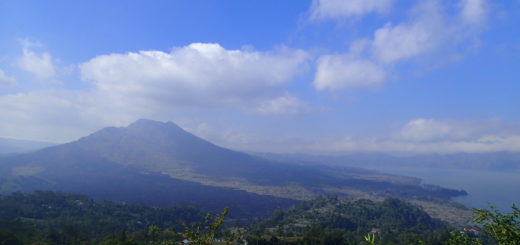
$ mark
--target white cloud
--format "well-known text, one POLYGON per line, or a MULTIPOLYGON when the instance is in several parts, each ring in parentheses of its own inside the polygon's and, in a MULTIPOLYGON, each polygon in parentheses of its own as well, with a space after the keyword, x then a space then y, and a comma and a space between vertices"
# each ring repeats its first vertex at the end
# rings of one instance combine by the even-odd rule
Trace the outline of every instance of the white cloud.
POLYGON ((462 0, 461 2, 462 12, 461 10, 461 15, 464 21, 470 24, 480 24, 485 20, 486 14, 486 4, 485 0, 462 0))
POLYGON ((142 51, 135 53, 102 55, 94 58, 80 66, 82 78, 92 81, 98 90, 109 95, 116 95, 125 100, 131 100, 135 98, 142 98, 151 103, 173 106, 243 106, 248 108, 279 97, 281 91, 302 70, 307 59, 307 55, 303 51, 283 50, 275 52, 260 52, 244 50, 227 50, 217 44, 203 43, 196 43, 175 49, 170 53, 158 51, 142 51))
POLYGON ((505 151, 520 152, 520 123, 507 123, 500 120, 474 121, 441 120, 427 119, 414 119, 406 123, 398 130, 387 137, 373 138, 355 138, 348 136, 336 138, 322 139, 317 140, 315 144, 309 145, 306 150, 310 152, 327 153, 370 152, 401 153, 410 153, 414 154, 429 153, 438 153, 443 154, 464 152, 469 153, 476 153, 505 151))
POLYGON ((375 31, 372 46, 372 50, 375 58, 383 62, 388 63, 395 62, 400 60, 412 58, 426 53, 435 49, 441 42, 443 35, 449 32, 449 28, 443 24, 443 17, 437 2, 431 1, 427 1, 416 6, 412 12, 413 17, 408 21, 394 26, 390 23, 385 24, 385 26, 375 31))
MULTIPOLYGON (((255 151, 325 153, 371 152, 402 153, 425 153, 490 152, 507 151, 520 152, 520 123, 506 122, 497 119, 478 121, 440 120, 420 118, 408 121, 394 131, 377 138, 352 137, 348 136, 328 137, 317 136, 313 138, 305 134, 295 136, 294 132, 270 134, 264 135, 228 127, 225 123, 217 127, 212 124, 202 124, 197 126, 187 127, 192 132, 216 143, 236 149, 255 151)), ((137 106, 140 102, 126 101, 116 102, 105 94, 90 91, 78 92, 67 90, 45 90, 33 92, 12 94, 0 96, 0 109, 2 116, 0 123, 0 136, 5 137, 62 142, 78 138, 106 126, 124 126, 138 118, 145 117, 153 118, 164 108, 149 106, 137 106)), ((264 104, 257 113, 270 114, 296 114, 306 109, 305 104, 293 97, 285 95, 264 104)))
POLYGON ((425 142, 421 143, 404 141, 387 140, 383 141, 371 139, 353 139, 349 137, 339 140, 317 144, 308 150, 323 153, 337 153, 360 152, 373 152, 396 153, 429 154, 434 153, 443 154, 458 153, 462 152, 467 153, 482 153, 506 151, 520 152, 520 135, 512 135, 507 137, 501 137, 489 136, 480 138, 476 140, 443 141, 441 142, 425 142))
POLYGON ((0 69, 0 88, 4 88, 11 87, 15 86, 17 83, 16 79, 13 77, 6 75, 4 71, 0 69))
MULTIPOLYGON (((186 107, 199 109, 216 108, 229 111, 237 109, 262 115, 293 115, 308 112, 310 108, 307 104, 286 91, 293 78, 305 69, 308 56, 302 51, 282 49, 272 52, 259 52, 248 50, 227 50, 216 44, 205 44, 197 43, 175 49, 170 53, 158 51, 143 51, 135 53, 102 55, 94 58, 80 65, 82 78, 91 81, 90 88, 81 90, 51 89, 0 95, 0 109, 2 116, 0 123, 0 136, 6 137, 50 141, 64 141, 77 138, 105 126, 119 126, 126 125, 139 118, 163 118, 186 107)), ((0 69, 0 78, 7 77, 0 69)))
POLYGON ((397 136, 403 139, 413 141, 424 141, 441 140, 463 138, 469 136, 472 130, 473 129, 465 127, 461 124, 457 125, 449 122, 444 121, 440 121, 432 119, 426 119, 421 118, 412 120, 405 124, 399 132, 397 136))
POLYGON ((463 120, 440 120, 420 118, 408 121, 394 136, 394 138, 401 140, 422 142, 441 141, 456 141, 463 140, 476 141, 491 136, 501 138, 506 138, 512 135, 519 134, 520 136, 520 125, 515 123, 508 123, 498 119, 477 121, 463 120))
POLYGON ((263 115, 289 115, 289 116, 302 114, 309 111, 310 107, 303 101, 293 96, 286 95, 275 98, 271 100, 267 100, 260 102, 258 106, 253 110, 256 112, 263 115))
POLYGON ((328 19, 347 18, 355 16, 362 16, 362 15, 374 12, 381 13, 388 11, 392 4, 392 0, 313 0, 310 12, 312 12, 310 16, 312 20, 328 19))
POLYGON ((452 15, 440 1, 428 0, 416 4, 409 12, 409 17, 400 23, 395 24, 388 22, 374 32, 372 40, 362 39, 356 40, 352 43, 348 52, 341 55, 324 55, 316 62, 317 68, 314 83, 316 90, 336 90, 378 86, 384 83, 395 66, 403 62, 408 62, 425 57, 438 56, 448 60, 451 52, 472 41, 477 29, 471 27, 478 26, 477 19, 481 19, 484 14, 483 10, 484 0, 462 0, 463 8, 459 9, 462 16, 469 20, 461 22, 459 18, 452 15))
POLYGON ((375 63, 368 60, 358 59, 344 55, 326 55, 320 57, 317 61, 317 69, 314 81, 314 87, 318 90, 326 90, 349 89, 364 87, 372 87, 377 86, 383 83, 386 75, 384 69, 375 63))
POLYGON ((59 141, 64 140, 63 136, 70 137, 79 137, 78 131, 82 131, 83 122, 80 115, 81 108, 78 108, 76 96, 69 92, 63 93, 55 91, 49 91, 43 92, 39 92, 19 93, 0 96, 0 110, 2 113, 2 119, 0 122, 0 136, 23 139, 42 140, 59 141))
POLYGON ((1 137, 59 142, 63 142, 73 140, 107 126, 124 126, 139 118, 144 118, 157 112, 158 108, 136 106, 135 101, 121 101, 117 103, 113 98, 109 98, 104 94, 91 91, 77 91, 61 89, 42 90, 3 95, 0 96, 0 110, 2 118, 0 122, 0 133, 1 137))
POLYGON ((37 53, 32 50, 33 47, 37 47, 42 45, 38 44, 32 43, 26 40, 21 41, 23 48, 23 52, 22 56, 18 58, 18 66, 22 69, 32 74, 41 79, 49 80, 50 81, 54 81, 56 73, 55 67, 53 63, 52 56, 47 52, 43 52, 37 53))

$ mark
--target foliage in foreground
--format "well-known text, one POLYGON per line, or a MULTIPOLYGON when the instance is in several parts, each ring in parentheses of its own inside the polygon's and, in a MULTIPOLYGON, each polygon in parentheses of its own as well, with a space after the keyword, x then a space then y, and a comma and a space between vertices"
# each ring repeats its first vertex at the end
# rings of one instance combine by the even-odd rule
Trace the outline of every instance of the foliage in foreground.
POLYGON ((379 202, 363 199, 356 200, 342 199, 332 196, 321 197, 311 201, 306 201, 288 210, 275 212, 271 218, 256 225, 251 228, 253 234, 263 234, 263 236, 253 236, 253 239, 268 241, 270 235, 290 244, 331 244, 356 244, 365 239, 367 235, 375 237, 380 243, 389 244, 414 244, 422 240, 426 241, 431 244, 438 244, 449 237, 450 226, 439 220, 432 218, 420 208, 407 202, 394 198, 389 198, 379 202))
POLYGON ((0 244, 37 244, 41 245, 62 244, 140 245, 148 244, 157 245, 179 244, 183 242, 198 245, 223 244, 243 244, 245 239, 249 244, 288 244, 300 245, 323 244, 368 244, 372 245, 397 244, 481 245, 485 244, 520 245, 520 209, 513 205, 513 212, 504 214, 493 208, 487 209, 474 209, 475 216, 474 220, 482 230, 478 233, 468 232, 455 232, 446 224, 431 218, 419 208, 398 199, 391 198, 381 202, 375 202, 367 200, 340 200, 335 197, 321 197, 315 200, 304 202, 288 210, 275 212, 271 218, 250 227, 237 227, 223 226, 228 209, 215 216, 208 213, 204 218, 199 216, 200 212, 184 208, 160 208, 104 202, 95 202, 83 196, 48 192, 39 192, 32 194, 16 194, 9 196, 0 197, 0 244))
POLYGON ((70 194, 46 191, 38 191, 31 194, 16 193, 6 196, 0 196, 0 237, 15 237, 24 244, 30 244, 34 242, 44 242, 44 244, 79 244, 85 242, 89 244, 94 244, 108 237, 127 237, 134 236, 143 238, 148 236, 146 229, 150 226, 155 225, 162 229, 170 228, 181 229, 180 223, 185 222, 189 223, 202 220, 203 214, 198 208, 189 206, 181 207, 154 207, 104 201, 95 201, 83 195, 70 194))
POLYGON ((476 216, 472 220, 481 225, 483 236, 477 237, 469 235, 465 233, 458 233, 460 234, 453 233, 451 238, 448 242, 449 245, 478 245, 492 243, 503 245, 520 245, 520 210, 514 203, 512 206, 512 212, 503 214, 492 206, 488 209, 472 209, 476 216))

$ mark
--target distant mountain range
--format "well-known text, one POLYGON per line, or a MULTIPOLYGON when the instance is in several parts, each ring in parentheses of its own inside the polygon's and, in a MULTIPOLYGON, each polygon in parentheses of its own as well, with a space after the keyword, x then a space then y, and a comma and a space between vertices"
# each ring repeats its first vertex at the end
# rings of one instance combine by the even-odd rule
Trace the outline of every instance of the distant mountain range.
POLYGON ((194 204, 206 209, 216 210, 226 205, 239 216, 255 217, 265 215, 277 208, 290 206, 298 200, 308 199, 324 193, 336 194, 341 196, 381 198, 387 196, 395 196, 420 200, 445 200, 457 195, 465 195, 464 191, 446 189, 438 186, 422 185, 418 179, 388 175, 356 168, 313 166, 284 163, 223 148, 215 145, 185 131, 172 122, 165 123, 142 119, 126 127, 108 127, 76 141, 31 152, 0 157, 0 193, 7 193, 15 191, 54 190, 86 194, 94 198, 157 205, 194 204))
POLYGON ((16 139, 0 138, 0 155, 4 154, 19 153, 32 151, 40 149, 54 145, 56 145, 55 143, 36 141, 20 140, 16 139))
POLYGON ((265 153, 251 153, 253 154, 268 159, 287 162, 295 162, 306 165, 312 165, 321 164, 327 166, 360 167, 376 169, 382 167, 396 167, 400 168, 405 167, 439 168, 446 169, 470 169, 481 170, 504 171, 520 171, 520 153, 512 152, 494 152, 492 153, 464 153, 442 154, 395 155, 379 153, 357 153, 331 156, 327 155, 293 154, 265 153))

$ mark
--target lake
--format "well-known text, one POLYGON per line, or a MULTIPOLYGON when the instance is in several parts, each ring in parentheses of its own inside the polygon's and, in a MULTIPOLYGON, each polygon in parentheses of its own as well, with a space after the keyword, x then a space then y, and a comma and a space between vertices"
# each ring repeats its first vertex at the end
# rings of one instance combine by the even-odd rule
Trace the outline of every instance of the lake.
POLYGON ((376 170, 387 173, 423 178, 423 183, 439 185, 447 188, 458 189, 463 189, 468 192, 468 196, 458 197, 453 199, 469 207, 486 208, 488 203, 492 203, 496 208, 503 212, 510 212, 512 204, 520 205, 520 173, 516 172, 506 172, 475 170, 451 169, 423 168, 377 168, 376 170))

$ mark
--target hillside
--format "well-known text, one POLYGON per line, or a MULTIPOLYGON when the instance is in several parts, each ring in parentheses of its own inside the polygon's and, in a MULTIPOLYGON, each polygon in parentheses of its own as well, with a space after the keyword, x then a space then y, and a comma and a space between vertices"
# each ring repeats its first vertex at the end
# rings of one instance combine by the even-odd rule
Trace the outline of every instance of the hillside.
MULTIPOLYGON (((146 244, 176 244, 185 239, 186 226, 193 227, 204 220, 201 210, 192 206, 180 206, 156 207, 105 201, 97 201, 82 195, 43 191, 39 191, 29 194, 15 193, 0 197, 0 244, 146 244)), ((450 236, 449 231, 456 230, 442 221, 432 218, 419 207, 398 199, 390 198, 377 202, 364 199, 339 199, 333 196, 321 196, 313 200, 302 202, 286 210, 277 210, 270 218, 248 225, 243 225, 227 219, 221 230, 215 234, 219 238, 246 240, 251 244, 359 244, 367 233, 374 233, 379 244, 420 244, 420 240, 428 244, 443 244, 450 236)), ((208 227, 203 226, 201 231, 207 231, 208 227)), ((244 244, 240 242, 232 244, 244 244)))
POLYGON ((255 225, 250 228, 250 239, 253 243, 258 240, 264 244, 276 244, 269 241, 277 240, 284 241, 284 244, 358 244, 366 234, 373 233, 377 236, 378 244, 422 244, 418 241, 426 241, 426 244, 438 244, 449 236, 448 232, 453 229, 446 223, 431 217, 419 207, 398 199, 390 198, 377 202, 364 199, 341 199, 331 196, 323 196, 313 200, 303 202, 285 211, 278 210, 272 217, 255 225))
POLYGON ((108 236, 125 232, 131 233, 147 230, 149 226, 157 226, 162 229, 181 229, 181 224, 203 220, 204 213, 198 208, 191 206, 156 207, 103 201, 104 202, 95 201, 88 197, 82 195, 41 191, 28 194, 15 193, 7 196, 0 196, 0 244, 7 244, 11 245, 19 243, 5 241, 9 236, 23 244, 43 244, 84 244, 86 240, 91 244, 95 244, 108 236))
POLYGON ((214 211, 226 206, 237 210, 236 215, 243 218, 262 217, 269 214, 272 210, 290 206, 296 202, 293 200, 256 194, 234 189, 202 185, 198 183, 176 179, 135 166, 127 166, 109 161, 90 152, 67 145, 48 148, 34 153, 7 157, 0 159, 0 189, 2 193, 10 193, 14 191, 52 190, 85 194, 99 200, 110 200, 161 206, 176 205, 196 205, 204 209, 214 211))
POLYGON ((126 127, 113 127, 105 128, 79 140, 29 153, 0 157, 0 192, 7 193, 14 191, 30 191, 38 189, 55 190, 86 194, 95 198, 159 205, 195 204, 207 209, 216 210, 226 205, 248 218, 265 215, 279 207, 287 207, 299 200, 309 199, 324 193, 360 198, 381 198, 393 196, 429 202, 442 203, 454 196, 465 195, 464 191, 446 189, 438 186, 422 185, 418 179, 389 175, 352 168, 337 168, 318 166, 305 166, 274 161, 227 149, 217 146, 183 130, 172 122, 165 123, 148 120, 140 120, 126 127))

